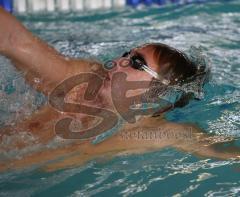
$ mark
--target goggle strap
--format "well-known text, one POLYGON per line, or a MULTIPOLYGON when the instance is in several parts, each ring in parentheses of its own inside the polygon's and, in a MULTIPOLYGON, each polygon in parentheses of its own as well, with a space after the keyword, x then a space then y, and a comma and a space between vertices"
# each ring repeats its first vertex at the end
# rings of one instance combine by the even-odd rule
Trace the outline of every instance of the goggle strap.
POLYGON ((169 80, 167 80, 165 79, 156 72, 152 70, 152 69, 145 65, 142 65, 141 68, 149 74, 155 78, 161 81, 163 84, 168 85, 170 83, 169 80))

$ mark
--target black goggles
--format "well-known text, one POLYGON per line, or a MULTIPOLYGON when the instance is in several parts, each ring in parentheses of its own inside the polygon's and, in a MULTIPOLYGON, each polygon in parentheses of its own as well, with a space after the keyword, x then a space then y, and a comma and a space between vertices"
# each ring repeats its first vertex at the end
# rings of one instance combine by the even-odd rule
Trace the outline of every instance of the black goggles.
POLYGON ((120 57, 124 58, 128 58, 126 59, 129 60, 127 65, 124 66, 130 66, 135 69, 146 72, 156 79, 161 81, 163 84, 168 85, 170 84, 169 80, 165 79, 155 71, 150 68, 147 64, 143 56, 142 55, 137 53, 131 56, 131 52, 126 52, 120 57))

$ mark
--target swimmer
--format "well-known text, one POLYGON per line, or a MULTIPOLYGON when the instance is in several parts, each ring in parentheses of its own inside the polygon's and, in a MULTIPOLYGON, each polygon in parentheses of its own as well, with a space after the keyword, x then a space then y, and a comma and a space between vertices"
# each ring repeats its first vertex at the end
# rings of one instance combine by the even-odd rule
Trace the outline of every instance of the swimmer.
MULTIPOLYGON (((164 112, 187 105, 191 99, 199 99, 198 95, 194 95, 194 92, 186 92, 180 88, 192 81, 199 81, 198 86, 200 91, 207 80, 208 68, 196 65, 187 58, 182 52, 163 44, 148 44, 132 49, 113 61, 114 66, 106 69, 101 63, 85 59, 75 59, 67 58, 60 54, 54 49, 28 31, 15 17, 0 8, 0 53, 12 61, 13 65, 22 72, 23 76, 30 85, 47 96, 51 95, 65 81, 83 73, 93 73, 104 81, 103 85, 94 81, 95 86, 101 87, 95 99, 91 101, 83 98, 88 87, 80 85, 75 87, 66 95, 65 102, 85 104, 92 107, 108 109, 117 114, 116 107, 112 99, 112 92, 121 93, 126 87, 118 82, 114 77, 116 73, 125 73, 128 82, 137 81, 145 82, 143 89, 137 89, 129 91, 127 97, 142 95, 139 99, 152 100, 164 99, 168 103, 158 110, 153 110, 151 114, 138 115, 135 122, 124 122, 113 135, 98 143, 94 144, 91 137, 84 140, 78 139, 70 139, 58 140, 58 145, 51 148, 50 144, 55 140, 57 135, 55 128, 59 120, 70 117, 80 122, 76 127, 89 128, 96 123, 95 118, 82 113, 73 113, 58 110, 48 103, 23 121, 17 122, 12 126, 2 127, 0 133, 1 153, 16 149, 20 152, 26 148, 37 144, 41 145, 39 149, 24 154, 19 158, 0 159, 0 171, 18 169, 38 164, 45 170, 54 170, 82 165, 87 162, 100 157, 110 157, 126 154, 139 154, 151 151, 157 151, 166 147, 170 147, 202 157, 208 157, 222 159, 237 158, 240 154, 239 149, 233 145, 234 139, 211 135, 206 133, 194 125, 170 122, 164 119, 164 112), (18 134, 24 135, 27 131, 33 138, 29 141, 24 141, 21 137, 7 146, 3 146, 5 139, 18 134), (178 95, 165 96, 170 87, 176 91, 178 95), (224 146, 229 142, 230 146, 224 146)), ((124 108, 126 103, 120 100, 119 106, 124 108)))

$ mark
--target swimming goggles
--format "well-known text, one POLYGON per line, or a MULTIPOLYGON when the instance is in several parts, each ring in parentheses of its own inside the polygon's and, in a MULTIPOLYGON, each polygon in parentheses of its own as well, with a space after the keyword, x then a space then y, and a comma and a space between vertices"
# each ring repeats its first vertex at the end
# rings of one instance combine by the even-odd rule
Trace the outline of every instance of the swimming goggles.
POLYGON ((130 52, 126 52, 121 56, 128 59, 129 60, 130 60, 128 65, 135 69, 146 72, 150 75, 156 79, 160 81, 165 85, 169 85, 170 83, 170 81, 166 79, 162 76, 160 75, 155 71, 150 68, 146 63, 144 59, 141 54, 136 53, 135 55, 131 56, 130 56, 130 52), (129 55, 130 57, 128 57, 129 55))

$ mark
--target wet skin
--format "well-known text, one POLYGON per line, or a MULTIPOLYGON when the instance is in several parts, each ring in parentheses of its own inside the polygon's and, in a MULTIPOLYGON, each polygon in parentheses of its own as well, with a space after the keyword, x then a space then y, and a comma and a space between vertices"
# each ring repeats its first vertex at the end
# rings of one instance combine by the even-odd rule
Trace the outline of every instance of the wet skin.
MULTIPOLYGON (((125 154, 138 154, 150 151, 156 151, 166 147, 173 147, 179 150, 192 153, 204 157, 212 157, 222 159, 226 159, 239 156, 239 148, 220 151, 213 142, 220 139, 218 136, 211 136, 203 132, 194 125, 182 124, 178 124, 166 121, 163 114, 158 117, 144 116, 139 117, 136 123, 132 124, 126 123, 119 130, 117 134, 94 146, 89 139, 84 141, 78 139, 69 141, 67 145, 59 143, 59 148, 46 147, 56 136, 54 128, 57 121, 62 118, 69 117, 79 121, 75 126, 79 128, 88 128, 94 123, 95 118, 80 114, 61 112, 48 105, 41 107, 41 108, 23 121, 17 122, 12 126, 1 128, 0 136, 1 144, 1 152, 8 151, 17 148, 21 150, 34 144, 42 144, 44 148, 22 155, 21 159, 4 159, 0 161, 0 170, 25 168, 34 164, 42 164, 41 167, 46 170, 54 170, 81 165, 91 160, 104 156, 110 157, 125 154), (141 129, 141 135, 149 136, 149 130, 154 128, 160 128, 161 131, 171 132, 176 135, 180 135, 190 131, 190 137, 184 137, 180 138, 172 137, 156 137, 145 138, 140 136, 128 138, 124 137, 126 132, 131 133, 136 133, 137 129, 141 129), (20 139, 16 142, 7 146, 3 146, 6 137, 13 136, 17 133, 26 132, 26 131, 33 135, 36 141, 27 142, 20 139), (51 164, 45 163, 52 160, 51 164)), ((0 8, 0 26, 5 28, 0 28, 0 53, 10 59, 15 67, 23 72, 23 76, 33 87, 42 92, 47 96, 60 83, 72 76, 82 73, 96 73, 104 79, 104 83, 94 101, 87 101, 83 99, 84 94, 86 89, 86 85, 80 85, 71 90, 64 99, 69 102, 81 103, 95 107, 103 107, 117 113, 111 98, 111 84, 114 73, 119 72, 126 72, 128 81, 144 81, 149 82, 153 79, 148 73, 128 67, 120 66, 121 57, 115 59, 117 65, 114 69, 107 71, 103 68, 102 64, 91 60, 73 59, 66 58, 38 38, 33 35, 15 18, 0 8)), ((149 67, 159 72, 167 66, 164 61, 160 66, 157 64, 152 45, 144 45, 144 46, 136 48, 131 51, 131 55, 137 53, 142 55, 149 67)), ((127 96, 131 96, 143 93, 145 90, 141 89, 127 92, 127 96)), ((120 92, 123 87, 119 84, 115 84, 120 92)))

